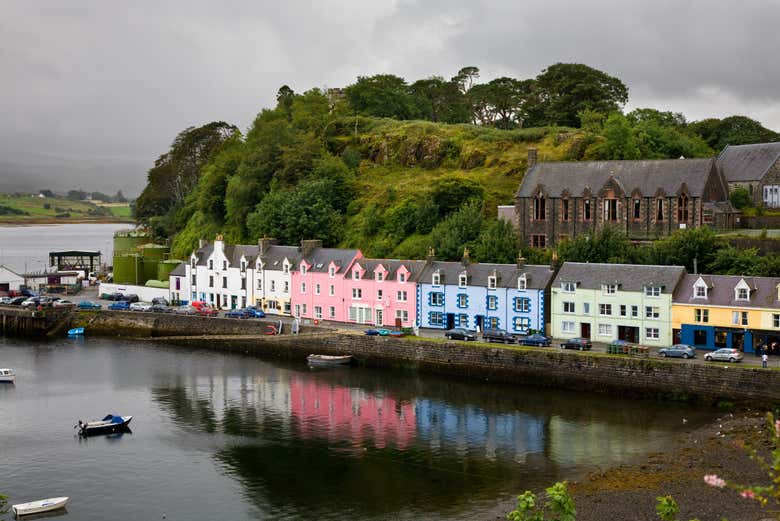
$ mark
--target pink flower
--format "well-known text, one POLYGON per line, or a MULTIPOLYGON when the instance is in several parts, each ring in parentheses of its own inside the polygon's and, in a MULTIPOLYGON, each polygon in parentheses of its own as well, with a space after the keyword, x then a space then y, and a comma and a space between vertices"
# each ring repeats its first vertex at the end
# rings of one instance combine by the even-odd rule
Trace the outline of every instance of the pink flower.
POLYGON ((714 474, 712 475, 705 475, 703 479, 707 485, 717 488, 724 488, 726 485, 726 481, 714 474))
POLYGON ((744 498, 751 499, 755 499, 756 495, 752 490, 746 489, 739 494, 744 498))

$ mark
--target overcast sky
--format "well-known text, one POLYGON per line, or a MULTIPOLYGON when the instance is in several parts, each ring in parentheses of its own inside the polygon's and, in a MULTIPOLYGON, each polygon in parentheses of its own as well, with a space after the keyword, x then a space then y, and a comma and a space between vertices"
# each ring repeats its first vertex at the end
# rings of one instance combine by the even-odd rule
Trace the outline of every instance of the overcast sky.
POLYGON ((145 172, 181 129, 221 119, 246 129, 261 108, 273 105, 277 87, 286 83, 298 92, 313 87, 337 87, 352 83, 357 76, 391 72, 412 81, 432 75, 451 77, 464 65, 479 66, 482 81, 505 75, 520 78, 535 77, 545 66, 558 62, 582 62, 619 78, 629 87, 630 107, 652 107, 684 113, 689 120, 743 113, 780 132, 780 1, 626 0, 543 0, 430 0, 211 1, 187 0, 110 2, 103 0, 0 0, 0 190, 14 176, 25 175, 28 182, 58 187, 76 184, 88 189, 138 191, 144 184, 145 172))

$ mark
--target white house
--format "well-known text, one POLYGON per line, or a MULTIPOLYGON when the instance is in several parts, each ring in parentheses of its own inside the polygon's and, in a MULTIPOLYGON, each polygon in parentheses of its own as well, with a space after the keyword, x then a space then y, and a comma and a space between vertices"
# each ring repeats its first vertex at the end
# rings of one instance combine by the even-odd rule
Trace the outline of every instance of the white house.
POLYGON ((0 265, 0 291, 8 292, 9 291, 18 291, 21 286, 25 284, 25 280, 24 277, 18 274, 9 268, 3 265, 0 265))
POLYGON ((292 271, 296 269, 301 259, 302 253, 298 247, 277 245, 274 239, 263 238, 258 241, 257 252, 254 269, 252 275, 251 296, 250 301, 266 312, 272 314, 291 315, 291 301, 292 271))

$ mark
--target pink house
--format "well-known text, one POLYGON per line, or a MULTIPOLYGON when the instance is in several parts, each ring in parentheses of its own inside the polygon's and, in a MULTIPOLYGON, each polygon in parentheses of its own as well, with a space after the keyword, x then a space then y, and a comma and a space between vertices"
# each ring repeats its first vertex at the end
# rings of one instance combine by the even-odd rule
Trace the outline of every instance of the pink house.
POLYGON ((386 259, 372 259, 358 258, 349 268, 344 275, 345 315, 346 322, 384 326, 411 327, 416 323, 416 280, 425 265, 425 261, 406 261, 386 259))
POLYGON ((346 249, 322 248, 321 241, 305 240, 301 242, 301 260, 296 269, 291 270, 291 300, 293 316, 315 320, 346 321, 345 313, 347 297, 344 285, 344 274, 349 271, 354 262, 362 257, 360 250, 346 249))

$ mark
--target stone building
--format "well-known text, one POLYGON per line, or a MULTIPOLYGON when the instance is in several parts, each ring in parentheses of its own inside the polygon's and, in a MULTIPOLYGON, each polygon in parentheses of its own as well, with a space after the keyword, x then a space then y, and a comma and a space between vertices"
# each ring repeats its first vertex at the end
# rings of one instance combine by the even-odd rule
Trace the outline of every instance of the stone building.
POLYGON ((780 207, 780 142, 754 144, 734 146, 726 146, 717 159, 717 164, 729 186, 730 191, 738 187, 743 187, 747 189, 755 204, 762 204, 766 207, 773 208, 780 207))
POLYGON ((632 239, 649 240, 668 235, 678 229, 707 225, 722 229, 732 229, 735 225, 737 213, 728 201, 727 185, 714 159, 696 159, 536 163, 536 150, 529 149, 529 168, 516 194, 515 200, 516 224, 524 244, 536 247, 548 247, 581 234, 595 231, 608 224, 623 231, 632 239))

